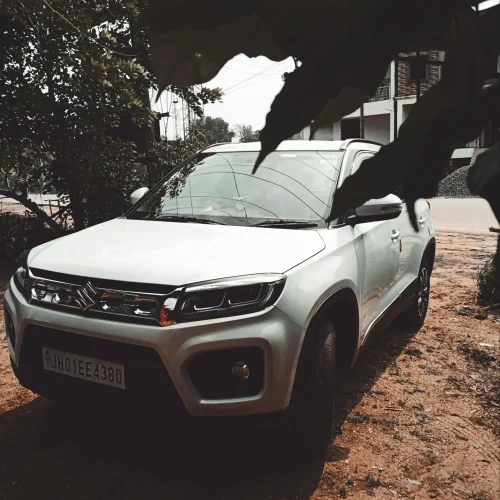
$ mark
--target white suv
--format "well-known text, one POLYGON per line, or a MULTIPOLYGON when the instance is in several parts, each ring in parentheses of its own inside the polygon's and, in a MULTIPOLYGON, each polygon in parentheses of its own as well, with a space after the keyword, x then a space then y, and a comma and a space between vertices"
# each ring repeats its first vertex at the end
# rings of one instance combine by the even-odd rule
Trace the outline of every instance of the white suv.
POLYGON ((418 328, 424 322, 429 298, 429 279, 435 256, 435 243, 428 202, 421 200, 416 204, 419 232, 412 229, 404 202, 394 194, 368 203, 327 224, 337 187, 381 147, 365 140, 344 141, 287 141, 268 157, 255 175, 251 175, 260 147, 259 143, 215 145, 206 149, 177 168, 149 192, 144 188, 133 194, 134 205, 124 216, 35 248, 13 278, 5 296, 7 339, 12 365, 21 385, 52 399, 112 397, 135 396, 167 402, 194 416, 212 416, 280 413, 296 434, 297 440, 316 450, 324 448, 330 436, 336 366, 351 366, 371 335, 385 328, 395 317, 403 315, 409 327, 418 328))

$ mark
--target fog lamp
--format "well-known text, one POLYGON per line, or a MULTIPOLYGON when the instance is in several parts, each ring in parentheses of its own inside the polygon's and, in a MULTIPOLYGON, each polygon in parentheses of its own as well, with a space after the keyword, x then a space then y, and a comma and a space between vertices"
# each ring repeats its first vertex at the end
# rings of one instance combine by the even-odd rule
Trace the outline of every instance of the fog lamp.
POLYGON ((237 361, 234 366, 233 364, 232 370, 232 374, 236 377, 241 380, 248 380, 250 373, 250 371, 246 364, 242 361, 237 361))

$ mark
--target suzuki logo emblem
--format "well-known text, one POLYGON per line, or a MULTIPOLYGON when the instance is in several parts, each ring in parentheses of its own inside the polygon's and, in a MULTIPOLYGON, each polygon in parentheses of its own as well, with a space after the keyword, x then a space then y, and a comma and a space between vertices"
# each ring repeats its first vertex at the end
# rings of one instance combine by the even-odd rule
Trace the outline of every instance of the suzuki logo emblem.
POLYGON ((95 298, 98 296, 98 292, 89 281, 86 285, 78 289, 76 293, 75 301, 78 306, 84 311, 86 311, 90 308, 96 304, 95 298))

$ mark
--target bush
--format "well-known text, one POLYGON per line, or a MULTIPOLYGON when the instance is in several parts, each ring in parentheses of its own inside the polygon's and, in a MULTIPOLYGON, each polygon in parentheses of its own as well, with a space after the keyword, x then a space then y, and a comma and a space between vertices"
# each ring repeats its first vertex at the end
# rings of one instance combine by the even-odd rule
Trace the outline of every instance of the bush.
POLYGON ((479 272, 477 277, 478 293, 478 301, 483 304, 490 304, 500 300, 500 284, 497 277, 495 261, 493 257, 491 260, 487 262, 479 272))
POLYGON ((15 262, 22 253, 33 248, 61 236, 45 226, 35 217, 27 217, 22 215, 10 213, 0 214, 0 261, 15 262))

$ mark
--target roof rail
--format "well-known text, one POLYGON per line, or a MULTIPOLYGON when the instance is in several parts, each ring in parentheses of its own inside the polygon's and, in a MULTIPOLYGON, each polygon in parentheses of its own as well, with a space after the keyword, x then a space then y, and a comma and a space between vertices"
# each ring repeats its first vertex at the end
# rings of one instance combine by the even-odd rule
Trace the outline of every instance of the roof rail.
POLYGON ((202 148, 200 152, 204 151, 212 147, 219 146, 219 145, 232 144, 232 142, 219 142, 221 143, 217 143, 211 144, 203 148, 202 148))
POLYGON ((382 144, 378 142, 359 138, 354 138, 352 139, 348 139, 342 142, 341 147, 342 150, 346 149, 350 144, 355 143, 361 143, 370 144, 378 146, 382 146, 382 144))

